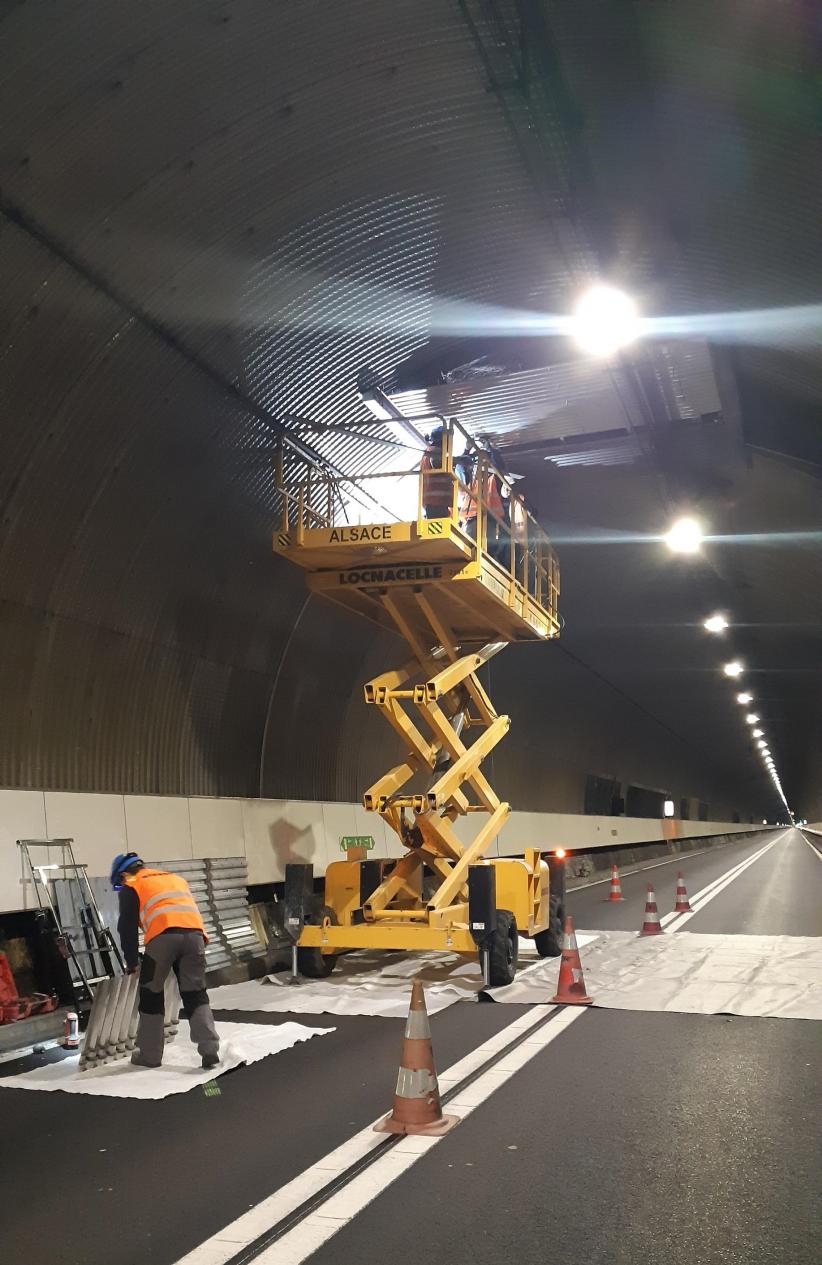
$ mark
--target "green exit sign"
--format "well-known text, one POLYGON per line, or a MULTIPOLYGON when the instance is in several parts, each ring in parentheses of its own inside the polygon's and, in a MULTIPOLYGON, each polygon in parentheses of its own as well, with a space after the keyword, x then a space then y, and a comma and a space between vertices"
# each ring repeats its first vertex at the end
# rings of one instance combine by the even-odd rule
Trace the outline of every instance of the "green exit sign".
POLYGON ((340 847, 343 851, 356 848, 362 848, 366 850, 374 849, 375 843, 373 836, 346 836, 341 838, 340 847))

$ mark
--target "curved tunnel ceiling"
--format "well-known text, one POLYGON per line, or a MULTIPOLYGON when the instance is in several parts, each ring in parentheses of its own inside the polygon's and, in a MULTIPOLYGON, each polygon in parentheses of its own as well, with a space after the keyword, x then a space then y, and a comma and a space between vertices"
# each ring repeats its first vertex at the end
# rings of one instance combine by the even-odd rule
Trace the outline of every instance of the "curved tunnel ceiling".
MULTIPOLYGON (((562 312, 599 266, 636 287, 655 310, 812 303, 820 273, 818 123, 812 107, 813 39, 798 1, 774 15, 729 2, 668 13, 640 2, 602 14, 602 6, 436 0, 242 3, 47 6, 0 4, 0 419, 1 785, 198 793, 351 795, 371 758, 352 709, 342 733, 307 725, 320 693, 350 701, 371 661, 373 643, 307 606, 301 580, 268 553, 274 505, 270 458, 279 427, 344 470, 385 463, 385 439, 358 401, 353 382, 363 364, 391 376, 404 366, 458 359, 441 302, 562 312), (768 73, 766 103, 752 91, 759 72, 768 73)), ((814 460, 811 416, 822 392, 812 348, 737 348, 731 374, 742 412, 731 486, 748 497, 742 439, 814 460)), ((574 613, 565 646, 661 717, 652 689, 609 660, 609 629, 597 632, 596 556, 571 579, 565 571, 574 613)), ((547 522, 598 523, 578 474, 533 463, 528 485, 547 522)), ((812 590, 804 556, 749 583, 773 590, 755 624, 812 590)), ((695 744, 710 695, 698 689, 681 697, 682 742, 695 744)), ((807 733, 800 689, 774 698, 796 748, 807 733)), ((750 787, 749 755, 716 740, 730 782, 750 787)), ((790 468, 781 464, 775 518, 796 498, 790 468)), ((821 624, 818 600, 807 597, 802 619, 812 642, 821 624)), ((628 504, 643 505, 642 472, 630 472, 628 504)), ((796 471, 811 508, 815 475, 796 471)), ((567 349, 546 346, 544 364, 567 356, 567 349)), ((686 615, 689 590, 678 589, 673 604, 686 615)), ((776 683, 786 649, 771 656, 776 683)))

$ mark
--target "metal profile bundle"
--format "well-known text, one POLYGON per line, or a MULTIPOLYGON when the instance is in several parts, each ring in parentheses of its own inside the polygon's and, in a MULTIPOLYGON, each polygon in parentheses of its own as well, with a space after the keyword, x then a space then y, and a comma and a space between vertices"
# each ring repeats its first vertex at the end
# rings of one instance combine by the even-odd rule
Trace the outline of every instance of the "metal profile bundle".
POLYGON ((206 947, 206 971, 210 972, 219 970, 231 965, 232 959, 228 947, 221 937, 220 931, 214 916, 205 861, 201 859, 187 859, 156 862, 158 868, 178 875, 187 881, 202 917, 209 942, 206 947))
MULTIPOLYGON (((96 988, 80 1058, 80 1072, 129 1056, 135 1048, 138 1019, 139 976, 135 974, 120 975, 101 981, 96 988)), ((175 976, 169 975, 165 984, 164 1036, 166 1041, 174 1040, 179 1026, 180 996, 175 976)))
POLYGON ((245 959, 250 956, 259 956, 265 953, 265 947, 260 941, 252 924, 247 899, 247 861, 242 857, 208 859, 205 863, 208 888, 209 905, 221 939, 233 958, 245 959))

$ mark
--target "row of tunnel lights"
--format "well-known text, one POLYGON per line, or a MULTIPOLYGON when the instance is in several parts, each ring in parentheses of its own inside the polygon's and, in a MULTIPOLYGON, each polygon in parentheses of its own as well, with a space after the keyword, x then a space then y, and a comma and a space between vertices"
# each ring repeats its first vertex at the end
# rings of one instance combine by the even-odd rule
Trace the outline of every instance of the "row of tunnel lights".
MULTIPOLYGON (((704 536, 701 527, 694 519, 682 518, 675 523, 665 537, 666 543, 673 552, 688 554, 699 553, 704 536)), ((751 727, 751 735, 784 806, 788 807, 782 784, 763 730, 760 726, 760 715, 753 711, 748 711, 745 716, 746 723, 751 727)), ((730 626, 727 618, 722 614, 714 614, 703 621, 704 630, 715 635, 723 635, 730 626)), ((723 664, 724 676, 737 680, 744 674, 745 668, 741 661, 734 659, 723 664)), ((743 706, 750 707, 754 700, 753 694, 747 690, 736 694, 736 702, 743 706)))

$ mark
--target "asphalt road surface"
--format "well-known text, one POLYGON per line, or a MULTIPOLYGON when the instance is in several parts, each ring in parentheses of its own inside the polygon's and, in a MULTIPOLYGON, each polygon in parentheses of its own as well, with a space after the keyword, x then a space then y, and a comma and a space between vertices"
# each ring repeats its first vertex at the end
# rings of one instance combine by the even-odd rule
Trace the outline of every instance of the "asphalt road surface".
MULTIPOLYGON (((422 1152, 395 1182, 389 1156, 373 1165, 371 1198, 347 1224, 335 1223, 316 1252, 308 1226, 322 1222, 324 1207, 299 1209, 280 1239, 256 1254, 238 1239, 232 1263, 339 1265, 444 1260, 482 1265, 593 1262, 639 1265, 816 1265, 822 1240, 820 1184, 820 1025, 811 1021, 594 1010, 576 1011, 564 1030, 553 1011, 541 1029, 554 1035, 549 1044, 523 1044, 524 1065, 504 1059, 476 1083, 477 1105, 451 1134, 422 1152)), ((0 1260, 31 1265, 172 1265, 202 1243, 198 1265, 221 1265, 228 1257, 215 1242, 230 1223, 354 1136, 391 1105, 404 1021, 300 1015, 299 1021, 335 1032, 219 1078, 220 1096, 207 1097, 197 1090, 156 1102, 0 1090, 4 1176, 0 1260)), ((686 924, 689 932, 822 936, 822 863, 798 831, 788 831, 686 924)), ((760 850, 762 837, 623 878, 624 904, 606 905, 607 883, 572 892, 568 902, 578 928, 639 928, 648 878, 654 881, 661 915, 673 908, 676 870, 684 869, 691 896, 760 850)), ((432 1018, 435 1054, 441 1072, 523 1019, 539 1023, 539 1013, 524 1007, 460 1003, 432 1018)), ((282 1023, 288 1016, 256 1015, 255 1022, 282 1023)))

